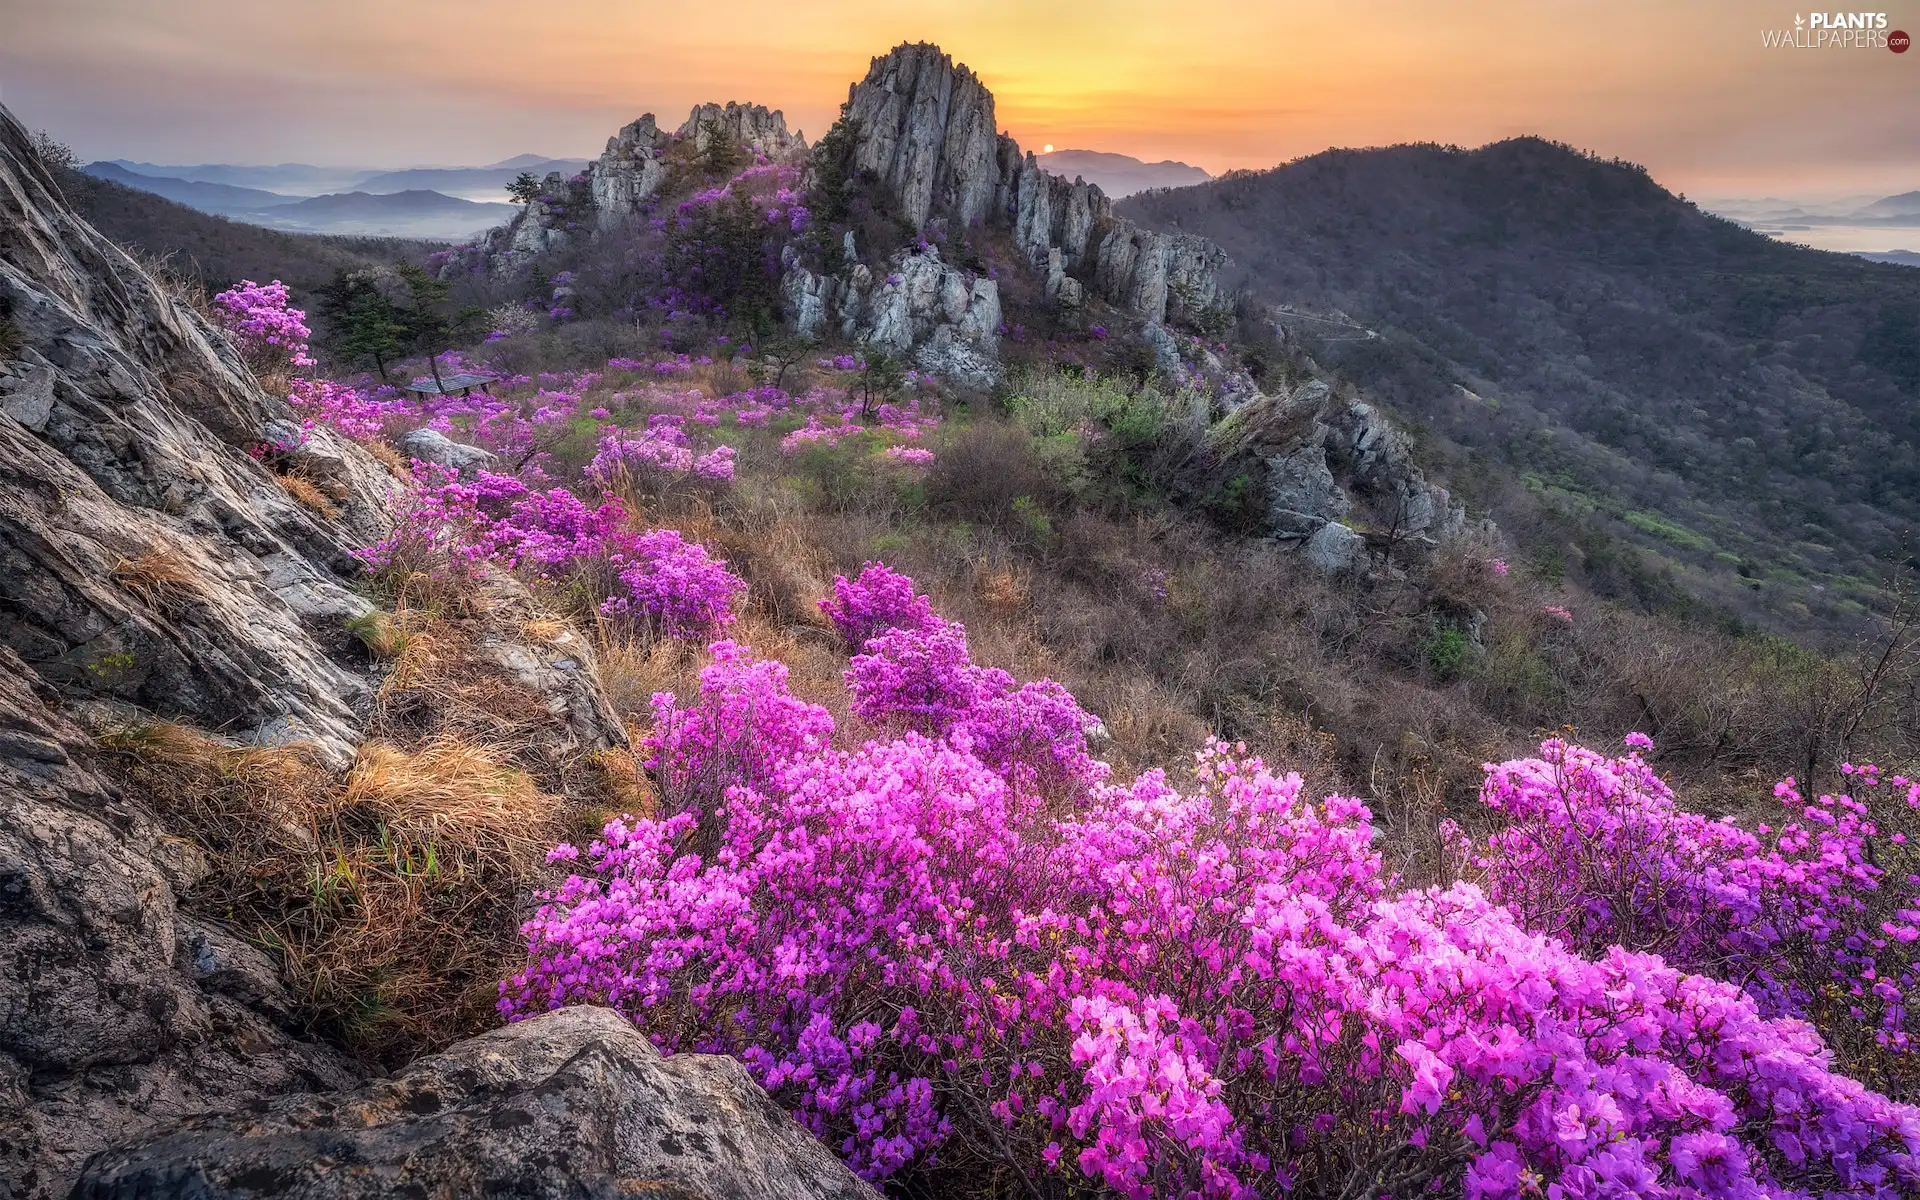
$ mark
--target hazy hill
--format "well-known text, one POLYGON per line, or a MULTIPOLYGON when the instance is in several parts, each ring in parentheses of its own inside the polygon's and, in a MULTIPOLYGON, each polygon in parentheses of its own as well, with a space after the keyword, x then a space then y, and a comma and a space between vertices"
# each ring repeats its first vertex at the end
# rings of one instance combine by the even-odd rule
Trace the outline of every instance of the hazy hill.
POLYGON ((524 170, 542 178, 551 171, 568 177, 586 168, 588 159, 548 159, 533 155, 524 155, 489 167, 461 168, 421 168, 377 173, 359 181, 353 190, 377 194, 425 189, 472 200, 501 198, 507 184, 524 170))
POLYGON ((1863 208, 1858 215, 1869 218, 1920 218, 1920 189, 1883 198, 1863 208))
POLYGON ((399 232, 410 229, 418 236, 463 236, 506 221, 515 210, 507 203, 479 203, 427 190, 416 189, 382 194, 358 191, 313 197, 258 212, 253 217, 263 223, 326 231, 343 225, 368 226, 368 232, 399 232))
POLYGON ((124 170, 141 175, 252 188, 299 197, 350 188, 379 170, 371 167, 331 167, 297 163, 263 165, 249 164, 156 164, 116 158, 107 162, 124 170))
POLYGON ((223 214, 251 212, 298 202, 299 197, 284 195, 255 188, 150 175, 127 169, 114 162, 94 162, 82 168, 86 174, 156 194, 204 212, 223 214))
POLYGON ((164 261, 168 269, 218 291, 245 277, 261 281, 277 278, 289 284, 301 302, 309 302, 314 288, 331 280, 337 271, 422 258, 437 247, 424 241, 369 237, 321 236, 272 230, 203 213, 148 192, 77 172, 65 172, 59 181, 69 201, 91 225, 115 242, 151 259, 164 261))
POLYGON ((1036 160, 1043 169, 1069 179, 1078 176, 1101 187, 1109 196, 1117 198, 1152 188, 1179 187, 1205 182, 1213 177, 1204 170, 1185 163, 1169 160, 1150 163, 1127 155, 1098 151, 1067 149, 1036 155, 1036 160))
POLYGON ((356 191, 309 197, 293 196, 233 185, 148 175, 111 162, 97 162, 82 168, 86 174, 129 188, 150 192, 209 214, 290 231, 357 236, 391 236, 457 240, 511 218, 514 210, 508 203, 482 203, 419 188, 378 193, 356 191))
POLYGON ((1920 508, 1920 271, 1779 243, 1697 210, 1629 164, 1607 162, 1528 137, 1468 151, 1429 145, 1324 153, 1270 170, 1128 199, 1118 210, 1144 223, 1202 233, 1221 243, 1260 294, 1311 311, 1339 310, 1379 336, 1311 320, 1290 321, 1321 354, 1411 415, 1512 464, 1555 505, 1595 514, 1701 575, 1758 591, 1790 619, 1847 613, 1876 555, 1900 554, 1920 508))

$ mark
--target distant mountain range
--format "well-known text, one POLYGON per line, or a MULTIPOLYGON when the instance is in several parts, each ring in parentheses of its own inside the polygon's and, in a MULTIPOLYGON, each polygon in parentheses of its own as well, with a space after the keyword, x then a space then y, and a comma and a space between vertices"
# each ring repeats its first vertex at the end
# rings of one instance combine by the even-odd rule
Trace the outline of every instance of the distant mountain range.
POLYGON ((1068 149, 1035 155, 1036 161, 1044 170, 1068 179, 1079 177, 1098 186, 1108 195, 1116 199, 1153 188, 1180 187, 1207 182, 1213 177, 1203 169, 1172 160, 1149 163, 1127 155, 1087 150, 1068 149))
POLYGON ((526 155, 487 167, 410 169, 400 171, 347 173, 350 183, 339 185, 340 171, 298 164, 258 167, 211 164, 174 168, 116 160, 91 163, 82 169, 90 176, 161 196, 200 211, 258 225, 297 232, 459 240, 507 220, 515 210, 508 203, 475 201, 471 196, 502 197, 506 183, 521 171, 576 173, 586 160, 560 160, 526 155), (315 193, 273 189, 311 186, 326 179, 344 190, 315 193), (447 190, 467 192, 467 196, 447 194, 447 190), (169 170, 184 172, 176 176, 159 173, 169 170))
POLYGON ((1723 197, 1701 200, 1701 207, 1770 237, 1816 248, 1856 254, 1873 260, 1911 264, 1913 259, 1898 257, 1920 252, 1920 190, 1882 197, 1856 196, 1824 201, 1771 197, 1758 199, 1723 197))

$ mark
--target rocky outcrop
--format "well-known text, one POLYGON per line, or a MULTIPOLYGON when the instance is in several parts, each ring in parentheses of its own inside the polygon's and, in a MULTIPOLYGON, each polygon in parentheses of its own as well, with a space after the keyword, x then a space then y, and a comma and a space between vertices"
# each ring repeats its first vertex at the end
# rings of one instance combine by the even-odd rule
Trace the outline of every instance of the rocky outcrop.
POLYGON ((996 133, 993 97, 976 75, 930 44, 904 44, 873 60, 866 78, 851 87, 846 114, 856 130, 855 166, 870 173, 895 195, 904 218, 919 232, 938 216, 964 227, 980 224, 1005 226, 1036 268, 1049 269, 1048 296, 1071 306, 1087 291, 1153 322, 1191 319, 1220 298, 1219 276, 1226 263, 1224 252, 1202 237, 1150 232, 1112 214, 1110 201, 1096 185, 1050 175, 1010 137, 996 133), (1069 288, 1055 278, 1050 256, 1057 250, 1061 277, 1085 286, 1069 288))
POLYGON ((607 1009, 571 1007, 476 1037, 351 1093, 292 1097, 249 1111, 193 1119, 137 1148, 112 1151, 92 1159, 74 1194, 77 1200, 138 1200, 177 1195, 223 1200, 270 1196, 320 1200, 391 1196, 666 1197, 707 1200, 877 1200, 877 1196, 765 1095, 732 1058, 693 1054, 663 1057, 633 1025, 607 1009))
POLYGON ((0 1195, 25 1198, 64 1197, 87 1156, 166 1121, 263 1097, 356 1085, 359 1077, 337 1054, 295 1041, 275 1023, 292 1009, 271 962, 231 933, 182 911, 176 900, 205 870, 190 846, 167 835, 147 811, 114 789, 92 764, 91 738, 57 710, 58 694, 9 648, 0 647, 0 956, 0 1195))
POLYGON ((481 470, 493 470, 500 465, 496 455, 482 448, 454 441, 439 431, 429 428, 419 428, 405 432, 394 440, 394 446, 402 454, 413 460, 448 468, 464 479, 473 479, 481 470))
MULTIPOLYGON (((344 584, 361 569, 349 550, 375 537, 384 513, 356 512, 360 527, 346 527, 296 503, 248 453, 277 438, 291 410, 264 395, 223 338, 69 210, 12 116, 0 116, 0 301, 20 345, 0 367, 0 637, 44 682, 61 691, 119 701, 244 736, 252 730, 299 728, 335 763, 348 759, 366 681, 333 661, 326 648, 344 618, 367 612, 368 604, 344 584)), ((343 495, 378 495, 389 483, 385 468, 357 447, 322 434, 312 452, 329 458, 330 486, 343 495)))
POLYGON ((883 276, 877 275, 864 264, 857 264, 832 277, 811 272, 790 255, 782 283, 784 300, 802 336, 819 336, 831 331, 913 360, 924 369, 979 388, 989 386, 998 379, 997 334, 1002 319, 996 282, 944 262, 936 246, 896 253, 883 276))
MULTIPOLYGON (((1375 405, 1338 396, 1324 380, 1311 380, 1269 395, 1250 388, 1250 381, 1216 389, 1227 414, 1209 430, 1210 450, 1224 461, 1256 461, 1266 484, 1267 530, 1272 537, 1301 548, 1315 564, 1335 573, 1358 568, 1375 548, 1390 557, 1422 552, 1472 532, 1492 536, 1490 522, 1468 523, 1466 510, 1414 463, 1411 442, 1375 405)), ((1215 363, 1193 367, 1181 356, 1169 373, 1199 371, 1210 387, 1215 363)), ((1165 353, 1180 355, 1179 340, 1168 334, 1161 339, 1165 353)))
POLYGON ((903 216, 918 232, 937 211, 968 227, 1000 215, 993 210, 1003 196, 999 162, 1000 144, 992 95, 974 74, 929 43, 903 44, 886 55, 873 59, 867 77, 851 87, 845 117, 859 130, 853 159, 857 169, 872 173, 897 199, 903 216))
POLYGON ((278 1026, 292 1008, 268 960, 214 923, 190 916, 177 901, 205 872, 197 855, 95 769, 87 736, 68 714, 144 709, 262 743, 305 738, 335 765, 350 760, 368 681, 332 656, 346 621, 371 607, 345 584, 361 570, 349 551, 385 531, 388 472, 361 448, 321 430, 302 434, 285 403, 265 396, 223 337, 72 212, 12 116, 0 109, 0 309, 10 332, 0 364, 0 1195, 63 1196, 84 1156, 158 1122, 267 1095, 349 1085, 357 1078, 333 1053, 295 1041, 278 1026), (330 519, 293 501, 262 463, 280 459, 334 502, 330 519))
POLYGON ((657 127, 654 114, 648 113, 624 127, 610 138, 602 155, 590 168, 591 188, 599 225, 603 229, 617 226, 635 214, 654 196, 665 181, 667 169, 662 159, 670 138, 657 127))
POLYGON ((696 153, 706 153, 713 134, 722 133, 740 148, 775 162, 791 162, 804 157, 807 147, 803 134, 788 132, 783 111, 766 109, 763 105, 729 102, 724 105, 707 103, 696 106, 677 131, 677 136, 690 141, 696 153))

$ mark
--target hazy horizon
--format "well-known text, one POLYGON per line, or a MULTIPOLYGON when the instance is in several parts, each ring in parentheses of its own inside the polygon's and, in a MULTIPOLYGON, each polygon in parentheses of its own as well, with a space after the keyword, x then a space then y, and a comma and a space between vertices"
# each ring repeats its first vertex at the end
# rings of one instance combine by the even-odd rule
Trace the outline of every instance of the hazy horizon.
MULTIPOLYGON (((0 0, 10 39, 0 50, 0 99, 25 123, 68 141, 83 158, 169 163, 281 163, 398 168, 489 163, 524 153, 593 158, 616 128, 647 110, 674 126, 696 102, 735 99, 783 109, 791 126, 817 138, 870 58, 902 40, 931 40, 976 70, 996 96, 999 125, 1036 152, 1045 144, 1188 162, 1212 172, 1270 166, 1325 149, 1422 141, 1470 145, 1531 133, 1645 164, 1666 187, 1692 195, 1811 198, 1900 192, 1920 187, 1920 124, 1905 118, 1920 97, 1920 55, 1870 50, 1765 50, 1761 30, 1791 25, 1793 15, 1731 0, 1705 0, 1677 13, 1650 2, 1480 0, 1438 16, 1426 5, 1390 0, 1355 14, 1328 0, 1269 8, 1196 0, 1174 14, 1140 0, 1039 10, 1007 0, 989 0, 958 13, 924 1, 826 0, 805 7, 739 0, 725 23, 685 4, 560 0, 537 11, 495 0, 421 0, 406 7, 342 0, 322 12, 283 0, 0 0)), ((1920 27, 1920 10, 1889 20, 1920 27)))

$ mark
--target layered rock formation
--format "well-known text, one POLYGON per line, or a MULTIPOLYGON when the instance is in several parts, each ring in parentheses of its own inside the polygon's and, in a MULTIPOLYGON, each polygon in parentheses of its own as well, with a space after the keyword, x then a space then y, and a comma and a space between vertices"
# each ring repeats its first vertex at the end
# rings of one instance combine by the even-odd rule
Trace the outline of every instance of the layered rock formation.
POLYGON ((63 1196, 85 1156, 158 1121, 258 1097, 355 1083, 355 1075, 334 1053, 296 1041, 278 1026, 292 1006, 267 959, 216 925, 187 915, 177 900, 205 871, 196 853, 96 771, 88 735, 66 714, 133 705, 260 741, 308 738, 335 764, 348 760, 367 681, 329 655, 344 620, 370 607, 344 584, 359 569, 348 550, 382 532, 388 475, 364 450, 319 432, 289 451, 340 504, 331 521, 293 502, 245 447, 289 444, 288 410, 261 393, 225 340, 71 212, 10 114, 0 116, 0 438, 0 1194, 63 1196))
POLYGON ((1223 252, 1201 237, 1150 232, 1112 214, 1110 202, 1097 186, 1047 174, 1010 136, 998 134, 992 95, 971 71, 928 43, 902 45, 873 61, 865 79, 851 86, 846 114, 857 131, 854 165, 871 173, 897 197, 904 218, 919 232, 938 216, 960 225, 1005 225, 1038 268, 1048 266, 1050 251, 1059 251, 1060 267, 1095 294, 1152 322, 1189 318, 1220 299, 1219 273, 1227 263, 1223 252))
POLYGON ((783 112, 760 105, 729 102, 724 105, 710 102, 696 106, 677 131, 677 136, 690 142, 696 153, 707 153, 711 139, 716 133, 725 135, 738 147, 776 162, 792 162, 805 156, 807 147, 803 134, 788 131, 783 112))
POLYGON ((1228 455, 1249 455, 1263 467, 1267 494, 1267 529, 1276 539, 1300 546, 1313 562, 1332 572, 1365 566, 1370 546, 1391 555, 1427 550, 1471 531, 1464 506, 1452 500, 1446 489, 1430 482, 1413 460, 1410 441, 1374 405, 1337 397, 1325 381, 1311 380, 1294 390, 1268 395, 1252 392, 1228 399, 1229 413, 1214 429, 1215 447, 1228 455))
POLYGON ((36 1200, 64 1196, 87 1156, 165 1121, 258 1098, 355 1085, 359 1077, 338 1054, 294 1040, 276 1024, 293 1007, 268 959, 229 933, 182 911, 177 900, 205 872, 189 845, 168 836, 147 810, 114 789, 92 764, 91 738, 59 712, 59 694, 10 648, 0 648, 0 1195, 36 1200))
MULTIPOLYGON (((242 736, 309 737, 337 764, 347 760, 366 681, 333 661, 325 647, 344 619, 366 613, 369 604, 344 584, 361 569, 350 550, 377 537, 384 513, 363 502, 348 507, 359 527, 324 518, 290 498, 245 450, 284 435, 289 408, 264 396, 224 339, 70 211, 12 117, 0 117, 0 302, 17 348, 0 365, 0 637, 44 683, 65 693, 121 701, 242 736)), ((301 452, 327 459, 333 488, 342 496, 381 497, 390 477, 366 452, 320 431, 301 452)))
POLYGON ((255 1110, 195 1119, 138 1148, 115 1151, 93 1159, 74 1193, 76 1200, 146 1200, 158 1196, 189 1195, 211 1200, 290 1196, 318 1200, 392 1196, 659 1197, 677 1200, 878 1200, 876 1195, 753 1084, 737 1059, 688 1053, 664 1059, 634 1026, 607 1009, 571 1007, 468 1040, 352 1093, 292 1097, 255 1110))
POLYGON ((817 337, 829 331, 910 358, 922 368, 973 386, 989 386, 997 376, 997 333, 1002 319, 996 282, 943 262, 936 246, 897 254, 882 277, 861 263, 835 276, 812 273, 790 254, 782 281, 783 298, 799 334, 817 337))
MULTIPOLYGON (((0 108, 0 1197, 64 1197, 87 1156, 167 1121, 270 1097, 357 1086, 359 1074, 336 1053, 293 1037, 295 1006, 267 956, 182 902, 209 871, 196 847, 99 769, 91 732, 161 715, 257 745, 304 741, 335 768, 351 763, 373 685, 347 623, 372 608, 349 584, 362 570, 351 549, 377 540, 390 525, 392 476, 364 448, 321 429, 303 430, 284 401, 267 396, 222 335, 73 213, 13 117, 0 108), (294 501, 265 466, 292 471, 327 500, 325 515, 294 501)), ((578 756, 625 740, 582 639, 568 631, 531 644, 524 587, 504 578, 478 601, 488 613, 472 651, 554 716, 525 752, 578 756)))
POLYGON ((657 125, 653 114, 647 113, 623 128, 610 138, 602 155, 589 169, 597 218, 601 228, 613 227, 634 214, 656 193, 665 180, 667 170, 662 158, 670 139, 657 125))

